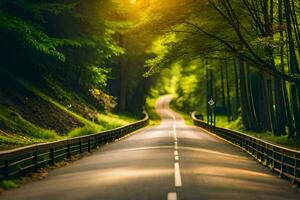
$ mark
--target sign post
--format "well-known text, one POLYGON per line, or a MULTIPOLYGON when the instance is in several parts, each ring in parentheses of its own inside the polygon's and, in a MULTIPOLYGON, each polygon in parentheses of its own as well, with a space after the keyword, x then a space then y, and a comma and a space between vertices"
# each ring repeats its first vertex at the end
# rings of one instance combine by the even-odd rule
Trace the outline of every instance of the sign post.
POLYGON ((214 110, 215 106, 215 101, 211 98, 208 102, 208 104, 210 108, 211 117, 209 118, 211 119, 210 122, 211 127, 213 125, 213 121, 214 121, 214 126, 215 124, 215 120, 213 120, 214 110))

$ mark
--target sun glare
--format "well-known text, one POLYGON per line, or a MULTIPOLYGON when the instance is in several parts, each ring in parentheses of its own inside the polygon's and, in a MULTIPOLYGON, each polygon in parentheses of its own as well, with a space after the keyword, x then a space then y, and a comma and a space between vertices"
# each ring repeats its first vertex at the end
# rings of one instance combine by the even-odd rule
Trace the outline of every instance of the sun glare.
POLYGON ((136 0, 130 0, 131 5, 132 4, 134 4, 138 1, 136 0))

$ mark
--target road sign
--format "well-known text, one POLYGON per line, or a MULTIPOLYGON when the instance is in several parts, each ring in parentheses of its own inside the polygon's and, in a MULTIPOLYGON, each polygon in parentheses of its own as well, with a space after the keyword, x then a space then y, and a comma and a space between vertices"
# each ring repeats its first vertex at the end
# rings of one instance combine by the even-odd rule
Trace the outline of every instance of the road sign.
POLYGON ((214 107, 215 103, 213 99, 210 99, 208 102, 208 103, 210 107, 214 107))

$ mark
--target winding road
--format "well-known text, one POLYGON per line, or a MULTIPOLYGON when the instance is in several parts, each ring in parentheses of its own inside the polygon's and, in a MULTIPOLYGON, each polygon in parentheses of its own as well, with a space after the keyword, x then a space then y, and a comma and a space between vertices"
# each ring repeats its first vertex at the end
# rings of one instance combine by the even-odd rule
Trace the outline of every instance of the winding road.
POLYGON ((49 175, 45 179, 26 184, 17 189, 5 192, 0 199, 19 200, 128 200, 212 200, 224 199, 233 200, 250 199, 261 200, 300 199, 299 189, 295 189, 286 181, 273 174, 266 168, 260 165, 240 149, 210 135, 199 128, 185 125, 184 121, 180 115, 169 108, 170 96, 163 96, 158 100, 156 109, 162 120, 160 125, 144 129, 124 139, 104 146, 90 156, 84 158, 64 167, 50 171, 49 175))

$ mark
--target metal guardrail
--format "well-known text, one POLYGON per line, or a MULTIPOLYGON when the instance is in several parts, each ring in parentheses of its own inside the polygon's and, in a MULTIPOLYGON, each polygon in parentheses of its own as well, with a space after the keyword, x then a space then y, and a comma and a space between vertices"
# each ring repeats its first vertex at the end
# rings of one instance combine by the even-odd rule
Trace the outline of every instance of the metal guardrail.
POLYGON ((144 112, 145 116, 142 120, 126 125, 122 127, 90 135, 72 138, 64 140, 53 142, 33 145, 16 149, 5 151, 0 152, 0 181, 10 179, 14 179, 19 178, 26 175, 30 173, 36 172, 43 167, 46 167, 52 165, 65 159, 69 159, 73 156, 82 154, 86 152, 90 152, 98 147, 122 137, 132 132, 144 127, 148 125, 149 119, 148 114, 144 112))
POLYGON ((259 139, 245 134, 237 131, 233 131, 228 129, 217 127, 212 126, 201 120, 197 119, 194 112, 192 116, 195 125, 207 130, 225 139, 238 146, 252 156, 262 164, 268 167, 273 171, 278 173, 282 177, 288 178, 292 182, 296 184, 300 184, 300 151, 290 149, 269 143, 265 141, 259 139))

